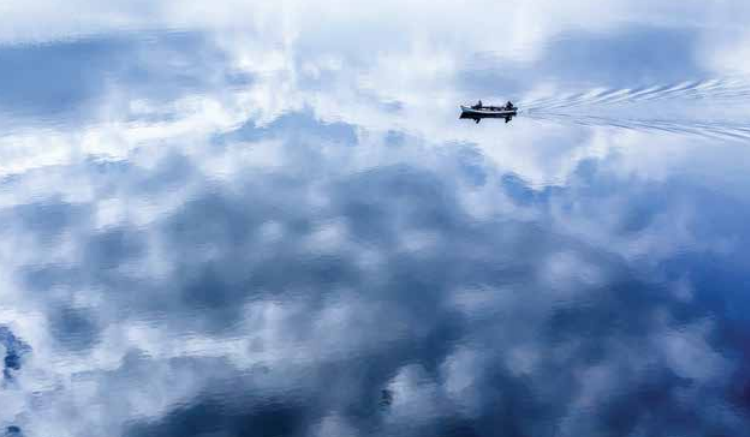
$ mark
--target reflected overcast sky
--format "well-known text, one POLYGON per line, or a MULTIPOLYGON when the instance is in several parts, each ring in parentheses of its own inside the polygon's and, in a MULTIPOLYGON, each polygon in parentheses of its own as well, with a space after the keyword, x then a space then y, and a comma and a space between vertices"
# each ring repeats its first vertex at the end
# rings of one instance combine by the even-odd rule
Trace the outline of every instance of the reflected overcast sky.
POLYGON ((272 2, 207 1, 113 2, 35 0, 0 5, 0 354, 0 437, 161 436, 740 436, 750 428, 750 258, 743 254, 750 244, 750 124, 750 30, 750 5, 742 1, 659 3, 643 0, 506 1, 345 3, 336 0, 272 2), (512 122, 459 120, 459 104, 518 102, 521 112, 512 122))

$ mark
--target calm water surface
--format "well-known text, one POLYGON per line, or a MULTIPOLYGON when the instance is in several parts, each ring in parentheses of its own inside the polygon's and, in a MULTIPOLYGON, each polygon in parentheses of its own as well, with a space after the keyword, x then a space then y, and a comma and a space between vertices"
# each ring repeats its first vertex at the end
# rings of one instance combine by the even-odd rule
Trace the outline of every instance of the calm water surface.
POLYGON ((750 171, 750 34, 747 2, 545 1, 475 1, 471 5, 383 0, 380 4, 288 1, 278 3, 177 1, 127 3, 80 0, 64 8, 36 0, 7 5, 0 19, 0 357, 0 435, 52 437, 123 436, 742 436, 750 430, 750 171), (522 112, 513 122, 459 120, 459 106, 480 99, 489 104, 518 103, 522 112))

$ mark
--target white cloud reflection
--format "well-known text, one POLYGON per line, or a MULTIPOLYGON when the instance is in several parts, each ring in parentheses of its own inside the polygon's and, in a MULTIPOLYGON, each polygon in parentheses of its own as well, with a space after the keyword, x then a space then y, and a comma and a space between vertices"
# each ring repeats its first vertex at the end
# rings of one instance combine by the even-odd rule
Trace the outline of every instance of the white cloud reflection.
MULTIPOLYGON (((509 125, 458 123, 455 104, 475 98, 460 77, 469 68, 538 64, 549 46, 567 32, 617 33, 635 24, 668 26, 704 14, 727 25, 728 10, 702 1, 677 5, 580 1, 558 6, 548 2, 479 2, 471 6, 442 2, 384 3, 354 8, 342 2, 209 5, 201 2, 142 2, 119 9, 79 0, 65 9, 84 13, 68 17, 41 1, 22 8, 6 3, 0 37, 7 45, 159 29, 203 32, 223 61, 205 67, 210 85, 169 98, 130 94, 131 78, 109 82, 83 120, 55 123, 8 115, 2 124, 17 126, 0 137, 0 261, 0 322, 33 348, 0 391, 0 424, 18 426, 29 436, 174 435, 191 434, 239 435, 259 430, 322 435, 412 435, 442 432, 486 434, 502 429, 517 435, 635 435, 664 431, 686 436, 722 432, 737 435, 747 425, 746 406, 736 407, 732 389, 739 364, 734 344, 723 338, 724 321, 698 302, 700 289, 688 299, 675 299, 673 287, 694 288, 682 268, 678 279, 658 267, 697 253, 714 263, 735 255, 747 237, 727 216, 702 210, 712 200, 700 186, 724 187, 725 168, 713 165, 697 178, 682 168, 733 147, 684 136, 542 124, 520 118, 509 125), (501 42, 483 37, 506 22, 511 36, 501 42), (475 54, 492 53, 487 64, 465 67, 475 54), (251 78, 240 85, 221 82, 237 75, 251 78)), ((523 95, 560 86, 552 76, 513 91, 523 95)), ((720 206, 741 209, 745 204, 730 196, 720 206)), ((502 93, 486 85, 483 90, 500 99, 502 93)), ((712 58, 697 65, 725 65, 712 58)))

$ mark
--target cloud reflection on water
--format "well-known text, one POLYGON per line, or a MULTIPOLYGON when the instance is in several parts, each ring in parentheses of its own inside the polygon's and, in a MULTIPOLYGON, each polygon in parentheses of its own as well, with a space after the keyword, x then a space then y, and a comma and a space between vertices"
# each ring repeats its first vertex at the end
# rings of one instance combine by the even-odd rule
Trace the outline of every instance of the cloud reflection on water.
MULTIPOLYGON (((550 18, 507 51, 488 41, 467 54, 471 37, 422 38, 403 15, 392 26, 410 31, 388 38, 382 20, 364 20, 364 42, 381 50, 362 53, 342 10, 337 25, 318 32, 293 26, 301 12, 290 6, 279 26, 264 37, 207 23, 175 45, 170 33, 106 48, 104 59, 133 57, 135 75, 110 73, 111 62, 100 61, 73 70, 109 78, 107 89, 71 90, 71 106, 88 115, 47 125, 49 93, 10 102, 6 123, 16 127, 2 137, 0 322, 32 348, 0 394, 0 424, 28 435, 497 435, 737 435, 748 426, 747 322, 738 308, 746 308, 747 261, 741 256, 748 239, 747 177, 741 165, 748 152, 739 144, 647 132, 536 123, 520 118, 507 126, 489 123, 476 126, 457 120, 456 105, 477 95, 531 94, 569 84, 568 71, 542 66, 546 46, 562 53, 572 45, 548 43, 582 12, 566 7, 558 28, 550 18), (491 74, 506 62, 530 79, 500 90, 491 74), (157 61, 165 53, 173 53, 179 66, 166 68, 157 61), (517 47, 529 50, 513 64, 517 47)), ((653 28, 651 35, 626 26, 619 18, 636 16, 641 4, 612 4, 613 11, 589 30, 604 51, 620 42, 598 36, 612 25, 634 48, 683 30, 653 28)), ((690 57, 706 35, 677 40, 675 58, 638 71, 666 82, 676 79, 675 62, 694 75, 713 66, 690 57)), ((617 87, 636 77, 614 69, 581 81, 617 87)), ((49 53, 85 50, 91 39, 47 43, 49 53)), ((36 56, 34 46, 12 46, 24 56, 36 56)), ((255 23, 260 30, 273 26, 260 14, 255 23)), ((37 77, 13 86, 33 88, 37 77)), ((467 18, 485 20, 469 8, 467 18)), ((67 33, 64 22, 50 32, 67 33)), ((691 2, 687 13, 702 10, 691 2)))

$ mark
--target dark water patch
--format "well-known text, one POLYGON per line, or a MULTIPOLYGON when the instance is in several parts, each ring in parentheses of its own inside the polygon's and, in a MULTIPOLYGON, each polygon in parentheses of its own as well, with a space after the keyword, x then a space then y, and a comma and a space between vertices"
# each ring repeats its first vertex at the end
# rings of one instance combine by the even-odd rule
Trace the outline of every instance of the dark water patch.
POLYGON ((21 428, 17 426, 13 425, 6 427, 3 437, 23 437, 24 435, 21 428))
POLYGON ((31 347, 19 338, 8 328, 4 326, 0 326, 0 343, 5 349, 5 355, 3 361, 3 379, 7 382, 13 380, 13 374, 22 368, 23 360, 24 356, 31 351, 31 347))
POLYGON ((100 337, 101 329, 92 315, 91 311, 73 308, 66 308, 60 310, 54 314, 50 321, 56 339, 67 349, 76 352, 83 352, 87 351, 97 343, 100 337))
POLYGON ((172 412, 157 423, 134 425, 125 435, 134 437, 141 436, 165 437, 183 435, 212 435, 246 437, 274 437, 300 435, 301 431, 311 424, 305 416, 305 410, 298 405, 288 402, 267 400, 260 405, 246 406, 243 411, 239 411, 218 399, 207 399, 195 404, 185 406, 172 412))

